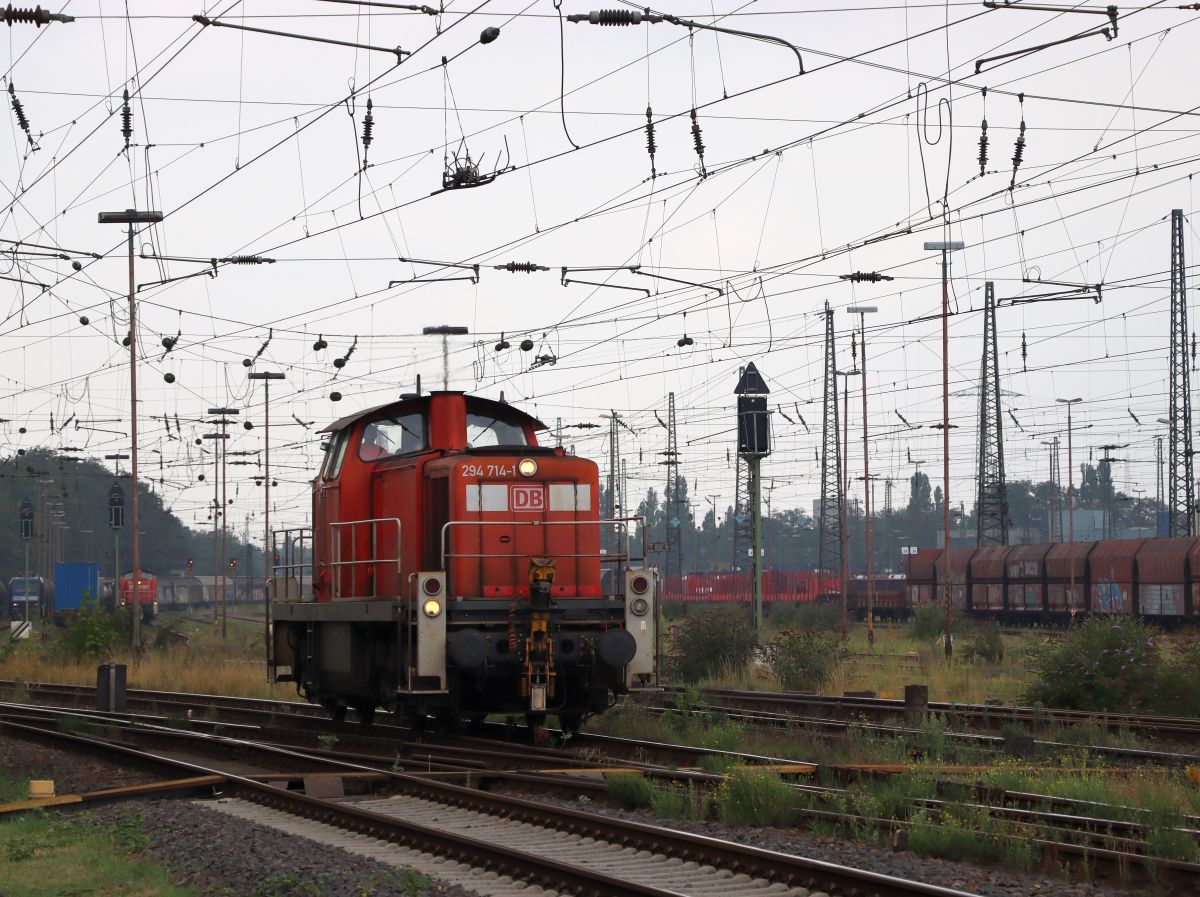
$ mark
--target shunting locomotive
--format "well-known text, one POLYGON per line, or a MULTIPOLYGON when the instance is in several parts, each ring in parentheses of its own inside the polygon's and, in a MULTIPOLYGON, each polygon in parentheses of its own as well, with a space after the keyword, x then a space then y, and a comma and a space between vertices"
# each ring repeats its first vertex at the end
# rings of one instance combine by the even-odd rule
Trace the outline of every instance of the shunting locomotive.
POLYGON ((348 708, 368 722, 378 706, 403 714, 419 725, 432 717, 449 725, 479 720, 489 714, 523 714, 536 726, 552 713, 567 730, 612 705, 620 694, 652 680, 654 674, 657 574, 646 565, 642 531, 635 519, 601 520, 598 465, 536 440, 546 425, 507 403, 451 391, 415 395, 344 417, 326 428, 325 460, 313 483, 312 529, 276 532, 268 661, 275 681, 292 681, 306 698, 343 719, 348 708))

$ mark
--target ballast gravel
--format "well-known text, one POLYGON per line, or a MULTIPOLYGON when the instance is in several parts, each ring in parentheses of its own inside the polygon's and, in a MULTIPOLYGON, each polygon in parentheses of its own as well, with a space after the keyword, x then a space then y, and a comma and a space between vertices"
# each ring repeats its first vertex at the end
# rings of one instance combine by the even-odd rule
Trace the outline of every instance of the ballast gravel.
MULTIPOLYGON (((110 826, 136 819, 148 837, 147 852, 182 885, 191 886, 206 897, 448 897, 477 897, 472 891, 414 874, 410 868, 393 866, 205 808, 195 801, 164 798, 95 805, 87 810, 68 811, 87 824, 110 826)), ((7 779, 22 781, 35 778, 52 778, 60 795, 162 780, 159 776, 139 770, 130 770, 97 758, 14 739, 0 738, 0 768, 7 779)))
POLYGON ((512 793, 516 796, 531 797, 543 803, 565 806, 647 824, 658 825, 773 851, 787 853, 977 894, 983 897, 1025 897, 1045 895, 1056 897, 1129 897, 1148 893, 1145 888, 1124 888, 1114 884, 1098 884, 1074 881, 1055 875, 1024 873, 1014 869, 980 865, 925 856, 908 851, 895 851, 873 844, 820 837, 801 829, 749 828, 732 826, 716 821, 661 820, 650 811, 627 811, 591 801, 583 805, 541 793, 534 795, 512 793))

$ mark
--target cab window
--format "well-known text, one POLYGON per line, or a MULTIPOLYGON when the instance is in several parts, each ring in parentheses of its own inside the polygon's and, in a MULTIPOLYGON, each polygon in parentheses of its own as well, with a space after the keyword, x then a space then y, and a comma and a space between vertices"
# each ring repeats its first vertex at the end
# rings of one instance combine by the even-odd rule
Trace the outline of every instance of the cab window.
POLYGON ((371 423, 366 426, 358 451, 361 460, 370 461, 420 451, 426 447, 426 432, 424 415, 418 414, 409 414, 380 419, 371 423))
POLYGON ((341 431, 334 436, 327 449, 325 463, 322 474, 324 479, 337 479, 344 459, 349 438, 349 427, 341 431))
POLYGON ((528 444, 525 432, 521 426, 489 415, 468 413, 466 420, 467 428, 467 442, 469 448, 475 448, 495 446, 523 446, 528 444))

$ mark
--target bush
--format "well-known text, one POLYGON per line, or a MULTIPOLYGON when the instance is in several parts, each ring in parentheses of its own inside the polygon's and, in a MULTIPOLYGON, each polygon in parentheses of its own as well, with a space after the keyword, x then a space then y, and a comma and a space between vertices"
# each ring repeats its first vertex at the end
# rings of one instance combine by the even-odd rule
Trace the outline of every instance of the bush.
POLYGON ((934 605, 927 605, 916 609, 911 626, 911 637, 923 641, 931 641, 942 636, 945 629, 945 608, 934 605))
POLYGON ((743 767, 732 772, 720 789, 719 805, 722 818, 729 824, 753 826, 788 826, 794 821, 799 805, 798 792, 782 780, 776 771, 743 767))
POLYGON ((846 656, 845 646, 838 633, 832 631, 800 630, 783 628, 767 648, 770 665, 785 688, 800 690, 815 690, 829 682, 846 656))
POLYGON ((1149 710, 1156 704, 1155 691, 1161 664, 1156 631, 1134 617, 1094 617, 1070 632, 1057 643, 1044 645, 1032 658, 1037 679, 1024 696, 1027 701, 1053 707, 1094 711, 1116 711, 1133 712, 1149 710))
POLYGON ((651 806, 656 794, 654 786, 642 776, 628 773, 612 774, 606 777, 606 783, 609 796, 623 808, 629 810, 651 806))
POLYGON ((1004 657, 1005 648, 998 623, 983 622, 974 631, 964 653, 965 659, 970 660, 978 658, 993 663, 1000 663, 1004 657))
POLYGON ((1194 632, 1177 638, 1171 643, 1167 661, 1160 666, 1157 686, 1155 690, 1156 712, 1178 716, 1200 717, 1200 690, 1197 686, 1200 681, 1200 638, 1194 632))
POLYGON ((111 659, 118 649, 129 642, 132 631, 132 619, 129 609, 123 608, 111 613, 101 610, 94 599, 88 598, 83 601, 80 607, 70 619, 62 636, 61 647, 68 658, 77 661, 91 659, 106 660, 111 659))
POLYGON ((668 646, 673 656, 670 666, 674 676, 682 682, 693 682, 725 671, 743 669, 750 661, 758 643, 749 614, 739 607, 719 607, 705 610, 691 616, 672 626, 668 633, 668 646))

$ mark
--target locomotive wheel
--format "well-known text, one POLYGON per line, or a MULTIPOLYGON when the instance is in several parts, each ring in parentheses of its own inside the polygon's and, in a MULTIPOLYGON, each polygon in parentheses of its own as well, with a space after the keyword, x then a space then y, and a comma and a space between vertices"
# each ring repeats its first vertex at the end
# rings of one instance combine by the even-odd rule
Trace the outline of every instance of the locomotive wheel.
POLYGON ((526 724, 529 729, 533 743, 538 746, 545 746, 549 745, 550 739, 545 727, 546 713, 526 713, 525 718, 526 724))
POLYGON ((560 728, 564 734, 573 734, 579 731, 582 725, 583 717, 582 713, 559 713, 558 718, 560 728))
POLYGON ((323 702, 323 705, 330 714, 332 721, 337 723, 341 723, 345 721, 347 710, 347 706, 345 703, 328 701, 330 702, 323 702))

